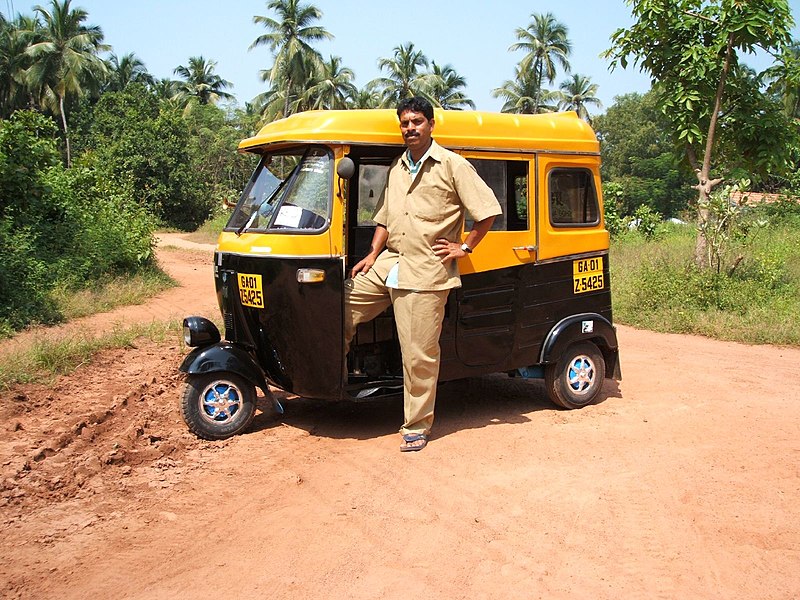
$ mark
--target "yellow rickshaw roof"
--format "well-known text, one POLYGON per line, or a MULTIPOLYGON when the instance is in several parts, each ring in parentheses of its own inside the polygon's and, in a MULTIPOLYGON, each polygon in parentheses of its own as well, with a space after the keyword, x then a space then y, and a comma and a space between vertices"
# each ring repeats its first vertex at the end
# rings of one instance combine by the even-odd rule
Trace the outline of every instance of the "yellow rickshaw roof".
MULTIPOLYGON (((455 149, 487 149, 517 151, 545 151, 599 153, 599 144, 591 127, 573 112, 551 113, 531 115, 435 109, 435 125, 433 136, 440 145, 455 149)), ((403 145, 395 110, 386 109, 370 110, 321 110, 302 112, 267 124, 253 137, 244 140, 238 145, 241 151, 256 151, 298 143, 311 143, 403 145)))

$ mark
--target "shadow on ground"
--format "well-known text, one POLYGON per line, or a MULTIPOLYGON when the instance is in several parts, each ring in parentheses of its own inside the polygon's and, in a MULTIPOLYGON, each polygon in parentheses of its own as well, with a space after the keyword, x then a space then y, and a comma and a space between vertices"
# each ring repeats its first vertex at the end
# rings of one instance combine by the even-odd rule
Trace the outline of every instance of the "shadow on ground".
MULTIPOLYGON (((500 424, 528 423, 531 414, 540 411, 562 411, 548 400, 543 381, 509 377, 503 373, 441 384, 438 391, 434 437, 441 438, 462 430, 482 428, 500 424)), ((285 408, 284 415, 276 414, 268 400, 259 397, 259 412, 250 428, 250 432, 266 430, 279 425, 286 425, 304 430, 313 435, 337 439, 372 439, 397 432, 403 421, 402 395, 398 395, 359 402, 342 401, 338 402, 307 399, 277 391, 276 396, 285 408)), ((616 381, 606 380, 599 402, 622 395, 616 381)))

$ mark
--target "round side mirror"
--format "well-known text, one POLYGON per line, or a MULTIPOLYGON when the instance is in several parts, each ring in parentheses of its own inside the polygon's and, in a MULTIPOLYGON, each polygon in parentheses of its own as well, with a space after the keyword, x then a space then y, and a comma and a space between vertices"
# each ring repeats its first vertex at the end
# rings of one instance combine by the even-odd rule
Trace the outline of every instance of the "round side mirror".
POLYGON ((353 160, 345 155, 339 162, 337 166, 337 173, 339 177, 348 180, 354 175, 355 171, 355 165, 353 160))

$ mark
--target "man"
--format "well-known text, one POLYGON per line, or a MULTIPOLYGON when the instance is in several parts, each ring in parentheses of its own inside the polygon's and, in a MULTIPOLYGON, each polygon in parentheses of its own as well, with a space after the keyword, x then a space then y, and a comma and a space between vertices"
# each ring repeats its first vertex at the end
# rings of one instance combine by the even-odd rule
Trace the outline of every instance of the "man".
POLYGON ((427 100, 417 97, 403 100, 397 108, 401 131, 407 150, 392 163, 383 195, 377 206, 374 218, 377 224, 369 254, 353 268, 346 287, 345 334, 348 345, 359 324, 375 318, 392 304, 403 358, 405 421, 400 431, 403 437, 402 451, 418 451, 426 446, 433 420, 440 359, 439 339, 449 290, 461 286, 456 260, 472 252, 491 227, 501 208, 493 194, 466 159, 439 146, 431 137, 435 125, 433 108, 427 100), (466 209, 475 222, 464 243, 460 240, 466 209))

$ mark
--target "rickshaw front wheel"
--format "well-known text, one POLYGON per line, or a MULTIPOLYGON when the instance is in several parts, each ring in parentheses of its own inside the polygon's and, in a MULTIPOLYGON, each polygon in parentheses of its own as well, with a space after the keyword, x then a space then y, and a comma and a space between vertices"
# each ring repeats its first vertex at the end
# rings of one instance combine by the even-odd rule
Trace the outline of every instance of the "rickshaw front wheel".
POLYGON ((189 429, 198 437, 209 440, 219 440, 228 438, 241 432, 249 426, 255 414, 256 402, 254 386, 238 375, 225 372, 194 374, 188 375, 181 404, 182 415, 189 429))
POLYGON ((545 370, 545 382, 548 396, 552 402, 564 408, 571 409, 581 408, 594 402, 601 390, 605 376, 605 362, 602 354, 595 344, 590 342, 580 342, 569 346, 556 363, 548 365, 545 370))

